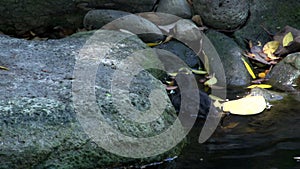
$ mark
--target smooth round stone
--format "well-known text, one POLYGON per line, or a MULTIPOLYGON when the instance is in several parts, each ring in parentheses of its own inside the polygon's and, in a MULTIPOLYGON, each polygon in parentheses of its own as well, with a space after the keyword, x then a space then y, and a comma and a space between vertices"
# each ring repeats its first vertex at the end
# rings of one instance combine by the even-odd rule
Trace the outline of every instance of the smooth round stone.
POLYGON ((159 12, 171 14, 187 19, 192 17, 192 12, 191 7, 187 2, 186 0, 164 0, 159 2, 158 7, 156 12, 159 12))
POLYGON ((225 30, 232 30, 242 25, 246 22, 248 16, 249 10, 249 2, 246 0, 222 0, 217 1, 207 0, 195 0, 193 1, 194 9, 195 13, 200 15, 205 25, 218 29, 225 30))
POLYGON ((127 12, 116 10, 91 10, 85 15, 83 23, 84 23, 84 27, 88 29, 99 29, 108 23, 112 21, 127 15, 132 14, 127 12))
POLYGON ((234 40, 222 33, 215 31, 211 30, 206 33, 206 35, 214 46, 219 54, 220 58, 222 62, 225 73, 226 78, 226 82, 229 87, 235 87, 246 86, 250 84, 251 80, 249 74, 241 60, 242 55, 243 51, 234 40))
POLYGON ((137 35, 145 42, 154 42, 158 41, 163 40, 163 36, 161 30, 155 24, 148 20, 144 18, 137 15, 132 14, 125 12, 113 10, 92 10, 87 13, 84 19, 84 24, 87 29, 100 29, 114 30, 133 34, 137 35))

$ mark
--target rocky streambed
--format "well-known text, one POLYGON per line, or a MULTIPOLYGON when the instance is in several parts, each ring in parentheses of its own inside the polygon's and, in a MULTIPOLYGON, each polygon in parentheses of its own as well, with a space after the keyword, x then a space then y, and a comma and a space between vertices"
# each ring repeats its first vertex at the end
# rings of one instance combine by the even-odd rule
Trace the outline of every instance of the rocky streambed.
MULTIPOLYGON (((164 162, 173 161, 169 168, 238 168, 245 163, 250 163, 245 168, 288 168, 299 167, 293 157, 299 156, 299 136, 297 131, 300 76, 299 53, 295 52, 286 56, 270 70, 268 83, 274 88, 267 90, 252 90, 253 94, 262 95, 274 106, 259 115, 245 117, 230 115, 225 117, 215 108, 204 87, 198 75, 183 76, 179 85, 180 91, 187 91, 178 94, 178 89, 166 91, 165 83, 169 80, 167 74, 182 69, 181 75, 200 68, 215 76, 218 81, 218 88, 209 90, 213 94, 232 99, 245 95, 249 90, 244 88, 251 84, 252 79, 241 59, 248 45, 244 40, 260 41, 264 43, 272 40, 271 36, 288 25, 300 29, 299 14, 300 3, 296 1, 216 1, 199 0, 157 1, 151 0, 124 2, 120 1, 69 1, 56 0, 49 2, 32 1, 24 2, 0 2, 0 32, 0 73, 0 168, 88 168, 147 167, 164 162), (208 132, 213 135, 203 144, 198 143, 199 132, 207 119, 216 119, 216 131, 208 132), (184 113, 178 113, 178 104, 187 102, 180 108, 184 113), (191 134, 185 138, 191 128, 191 134)), ((163 164, 155 167, 167 168, 163 164)))

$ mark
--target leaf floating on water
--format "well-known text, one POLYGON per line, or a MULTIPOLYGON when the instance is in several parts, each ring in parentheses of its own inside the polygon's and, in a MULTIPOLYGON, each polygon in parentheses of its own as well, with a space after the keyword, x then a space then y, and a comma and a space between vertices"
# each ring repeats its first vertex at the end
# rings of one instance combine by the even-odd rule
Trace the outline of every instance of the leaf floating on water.
POLYGON ((257 87, 266 89, 267 88, 272 88, 272 86, 267 84, 255 84, 257 85, 253 85, 246 87, 249 89, 251 89, 257 87))
POLYGON ((246 62, 244 58, 243 57, 241 58, 247 70, 253 79, 256 79, 256 77, 250 65, 246 62))
POLYGON ((284 47, 288 46, 290 42, 292 42, 294 40, 293 36, 291 32, 288 33, 284 36, 282 44, 283 44, 283 48, 284 47))
POLYGON ((204 83, 204 85, 211 86, 217 83, 217 80, 214 73, 213 76, 208 80, 204 83))
POLYGON ((223 103, 223 111, 228 112, 232 113, 230 114, 243 115, 252 115, 261 113, 265 109, 267 104, 263 96, 250 96, 236 100, 234 100, 223 103))
POLYGON ((278 48, 280 44, 278 41, 271 41, 267 43, 266 43, 263 48, 263 52, 266 54, 270 54, 269 53, 273 54, 278 48))
POLYGON ((0 66, 0 69, 7 70, 8 72, 9 68, 2 66, 0 66))

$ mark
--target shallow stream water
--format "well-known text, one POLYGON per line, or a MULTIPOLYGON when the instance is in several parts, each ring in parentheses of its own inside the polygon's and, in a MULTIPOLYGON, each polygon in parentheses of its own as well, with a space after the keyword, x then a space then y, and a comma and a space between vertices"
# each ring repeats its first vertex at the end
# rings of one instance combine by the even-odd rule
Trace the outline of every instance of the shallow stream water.
POLYGON ((199 120, 188 136, 188 144, 185 148, 182 153, 169 168, 184 169, 296 169, 300 168, 300 161, 294 158, 300 157, 300 102, 292 97, 289 97, 277 102, 270 110, 265 110, 262 114, 251 116, 240 116, 230 115, 224 118, 223 127, 219 127, 208 141, 203 144, 198 143, 198 138, 204 121, 199 120))

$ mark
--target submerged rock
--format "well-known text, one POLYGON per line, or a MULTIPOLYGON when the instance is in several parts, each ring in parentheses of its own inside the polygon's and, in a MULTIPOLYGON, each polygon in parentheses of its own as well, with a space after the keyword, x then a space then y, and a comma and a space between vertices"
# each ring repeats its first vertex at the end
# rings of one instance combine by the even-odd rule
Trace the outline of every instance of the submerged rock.
POLYGON ((274 88, 285 91, 296 91, 296 90, 300 91, 300 87, 299 89, 300 83, 300 53, 298 52, 299 53, 294 53, 287 56, 280 62, 274 67, 270 73, 270 78, 269 82, 274 88))
POLYGON ((252 89, 251 90, 250 95, 253 96, 262 96, 264 97, 266 101, 270 101, 270 102, 274 101, 278 101, 283 99, 286 94, 273 91, 257 87, 256 87, 252 89))
MULTIPOLYGON (((119 166, 134 162, 141 162, 160 161, 167 156, 177 155, 181 148, 178 146, 172 149, 167 153, 149 158, 145 158, 153 149, 163 147, 167 150, 168 145, 176 145, 181 133, 180 129, 175 131, 178 133, 170 133, 165 141, 149 143, 145 140, 148 150, 140 149, 139 138, 155 136, 165 132, 173 123, 176 118, 175 110, 168 99, 163 84, 146 71, 136 72, 126 71, 128 67, 135 68, 133 64, 126 63, 135 51, 147 49, 146 45, 135 36, 113 31, 98 31, 99 37, 84 38, 74 37, 59 40, 37 41, 30 41, 11 38, 7 36, 0 36, 0 64, 9 68, 8 72, 0 69, 1 83, 0 94, 0 152, 1 156, 0 165, 2 169, 15 168, 101 168, 114 165, 119 166), (166 103, 160 115, 155 111, 151 111, 157 118, 151 122, 143 123, 134 122, 135 116, 144 116, 143 112, 153 107, 159 107, 157 102, 151 102, 148 97, 154 89, 158 91, 159 95, 150 95, 160 102, 166 103), (145 157, 140 160, 123 157, 110 153, 115 148, 128 153, 133 151, 137 154, 145 157), (121 85, 111 86, 120 80, 126 80, 130 77, 134 77, 128 87, 121 85), (128 142, 118 135, 113 135, 115 130, 129 137, 136 138, 134 142, 128 142), (112 129, 106 128, 95 125, 94 121, 108 124, 112 129), (105 58, 101 58, 101 53, 96 53, 108 49, 110 49, 105 58), (118 97, 123 98, 119 104, 124 106, 118 108, 116 102, 118 97), (113 77, 121 74, 125 76, 112 81, 113 77), (131 114, 134 109, 141 110, 140 114, 131 114), (93 57, 100 58, 92 61, 84 59, 93 57), (100 48, 96 46, 90 47, 94 44, 101 44, 100 48), (103 139, 108 147, 101 145, 103 139), (98 108, 101 111, 97 114, 94 110, 98 108), (95 75, 94 83, 89 81, 95 75), (95 89, 93 93, 89 93, 91 89, 95 89), (94 95, 94 100, 88 100, 94 95), (83 121, 88 118, 89 122, 83 121)), ((143 66, 157 65, 153 59, 144 61, 143 66)), ((152 54, 146 52, 147 57, 152 54)), ((138 55, 141 59, 144 55, 138 55)))

